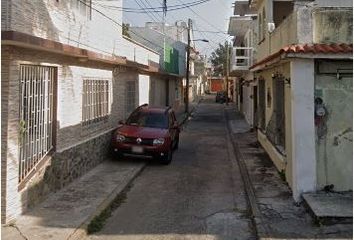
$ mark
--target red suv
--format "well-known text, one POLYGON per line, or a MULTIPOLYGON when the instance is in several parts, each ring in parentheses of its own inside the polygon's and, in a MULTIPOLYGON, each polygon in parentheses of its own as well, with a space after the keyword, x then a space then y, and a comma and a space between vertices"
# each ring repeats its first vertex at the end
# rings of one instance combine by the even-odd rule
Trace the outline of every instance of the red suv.
POLYGON ((120 124, 123 124, 113 133, 112 144, 113 150, 120 158, 124 155, 139 156, 146 156, 159 159, 164 164, 169 164, 172 159, 172 154, 173 150, 178 148, 180 129, 174 113, 171 107, 162 108, 152 107, 146 104, 140 106, 135 110, 131 114, 125 123, 121 121, 120 124))

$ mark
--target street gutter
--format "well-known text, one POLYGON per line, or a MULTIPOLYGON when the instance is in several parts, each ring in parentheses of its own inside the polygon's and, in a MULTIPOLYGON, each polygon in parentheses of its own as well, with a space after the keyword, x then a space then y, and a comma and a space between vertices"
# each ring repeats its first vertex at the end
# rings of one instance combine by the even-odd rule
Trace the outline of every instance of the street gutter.
POLYGON ((102 202, 96 209, 94 213, 87 217, 87 219, 79 226, 73 232, 73 233, 68 236, 67 240, 76 240, 83 239, 88 236, 87 230, 88 226, 95 217, 100 215, 104 210, 108 208, 121 193, 127 191, 132 184, 135 179, 140 175, 145 168, 146 167, 146 163, 139 168, 137 168, 131 177, 132 178, 128 180, 125 185, 118 185, 117 188, 112 191, 102 202))
POLYGON ((246 194, 248 202, 252 212, 254 225, 255 226, 258 238, 263 240, 270 239, 271 234, 271 229, 267 223, 263 219, 262 214, 258 206, 254 188, 253 188, 243 156, 239 148, 237 141, 234 137, 232 133, 232 129, 230 125, 229 117, 226 109, 224 107, 224 116, 227 123, 227 134, 229 139, 231 139, 232 145, 236 159, 235 159, 239 166, 240 171, 245 187, 246 194))

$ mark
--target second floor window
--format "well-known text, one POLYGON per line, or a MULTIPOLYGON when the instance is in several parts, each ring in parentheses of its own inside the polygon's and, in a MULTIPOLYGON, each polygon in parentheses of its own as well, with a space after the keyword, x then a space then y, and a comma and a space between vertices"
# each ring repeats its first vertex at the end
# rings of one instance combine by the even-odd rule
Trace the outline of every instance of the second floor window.
POLYGON ((81 15, 85 16, 86 18, 91 20, 92 14, 92 0, 71 0, 71 4, 73 9, 75 9, 81 13, 81 15))

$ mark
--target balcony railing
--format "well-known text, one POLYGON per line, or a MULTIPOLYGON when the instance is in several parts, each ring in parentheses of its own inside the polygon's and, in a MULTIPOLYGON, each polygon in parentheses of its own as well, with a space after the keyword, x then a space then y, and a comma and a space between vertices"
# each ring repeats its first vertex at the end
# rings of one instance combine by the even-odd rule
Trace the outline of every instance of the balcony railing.
POLYGON ((252 64, 253 60, 253 48, 249 47, 234 47, 232 51, 231 66, 231 71, 242 71, 249 70, 249 68, 252 64))
MULTIPOLYGON (((298 43, 301 39, 297 32, 298 27, 297 12, 294 12, 289 15, 281 22, 279 26, 276 26, 275 30, 271 33, 267 33, 263 41, 258 45, 257 50, 256 58, 261 60, 274 53, 280 50, 281 48, 290 44, 294 44, 298 43)), ((311 35, 308 29, 303 28, 302 36, 306 36, 311 35)))

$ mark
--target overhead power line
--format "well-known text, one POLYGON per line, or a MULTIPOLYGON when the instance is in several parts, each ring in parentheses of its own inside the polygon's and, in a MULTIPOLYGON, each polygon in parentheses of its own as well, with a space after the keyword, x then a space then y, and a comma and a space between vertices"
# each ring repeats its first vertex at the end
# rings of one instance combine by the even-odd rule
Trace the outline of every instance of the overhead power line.
MULTIPOLYGON (((217 27, 211 23, 206 19, 199 14, 191 8, 188 6, 187 7, 188 9, 196 15, 210 26, 217 30, 219 32, 223 32, 223 30, 221 30, 217 27)), ((184 4, 181 0, 177 0, 182 4, 184 4)))
MULTIPOLYGON (((164 12, 164 7, 144 7, 146 8, 139 6, 142 8, 128 8, 120 7, 104 4, 99 2, 95 2, 94 4, 99 6, 104 7, 108 9, 113 9, 118 10, 123 12, 138 13, 143 13, 147 11, 145 10, 148 10, 155 13, 164 12)), ((188 3, 178 4, 180 5, 167 6, 167 9, 170 13, 170 11, 174 11, 179 10, 198 5, 211 1, 209 0, 200 0, 186 4, 188 3)))
POLYGON ((147 10, 146 11, 145 9, 147 9, 142 7, 142 5, 145 7, 147 6, 142 2, 144 1, 140 0, 142 1, 136 0, 134 0, 137 4, 140 8, 141 7, 144 11, 152 20, 157 21, 158 21, 158 18, 155 17, 154 13, 151 12, 147 10))
MULTIPOLYGON (((153 8, 153 7, 150 2, 149 0, 145 0, 145 1, 149 7, 153 8)), ((162 18, 162 16, 160 17, 159 13, 155 13, 153 14, 157 16, 157 20, 158 19, 162 18)), ((158 21, 160 21, 159 19, 158 21)))
POLYGON ((201 30, 193 30, 196 32, 211 33, 221 34, 230 35, 228 33, 224 32, 213 31, 201 30))
MULTIPOLYGON (((88 5, 85 1, 81 0, 78 0, 86 6, 89 7, 93 8, 91 9, 93 10, 109 20, 113 23, 120 27, 123 27, 123 25, 118 22, 101 11, 95 8, 91 5, 88 5)), ((130 30, 131 32, 140 37, 146 41, 150 43, 160 49, 164 51, 164 47, 152 41, 151 41, 140 34, 134 31, 130 30)), ((185 59, 186 56, 185 56, 178 54, 178 57, 182 59, 185 59)))

